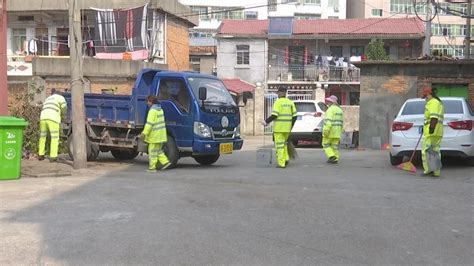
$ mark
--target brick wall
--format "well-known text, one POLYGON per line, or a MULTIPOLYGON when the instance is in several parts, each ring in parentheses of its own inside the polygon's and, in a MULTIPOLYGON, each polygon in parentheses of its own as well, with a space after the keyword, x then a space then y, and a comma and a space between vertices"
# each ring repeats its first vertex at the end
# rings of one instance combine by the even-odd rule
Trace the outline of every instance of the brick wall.
POLYGON ((419 77, 417 81, 417 94, 420 98, 422 95, 422 91, 424 87, 431 87, 433 83, 434 84, 468 84, 468 101, 470 102, 471 106, 474 106, 474 78, 436 78, 422 77, 424 78, 419 77))
POLYGON ((185 24, 171 19, 167 21, 166 36, 167 37, 166 44, 166 59, 168 66, 170 70, 175 70, 179 71, 190 70, 189 57, 189 45, 188 26, 185 24))

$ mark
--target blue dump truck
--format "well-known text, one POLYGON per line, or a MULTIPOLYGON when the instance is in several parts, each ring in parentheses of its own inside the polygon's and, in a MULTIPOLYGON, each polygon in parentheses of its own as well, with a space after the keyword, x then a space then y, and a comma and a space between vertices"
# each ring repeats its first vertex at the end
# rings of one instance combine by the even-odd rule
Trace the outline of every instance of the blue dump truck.
MULTIPOLYGON (((87 156, 88 160, 95 160, 100 152, 110 152, 117 160, 130 160, 136 157, 140 152, 147 152, 147 146, 137 137, 143 130, 146 119, 148 108, 146 99, 148 95, 156 95, 164 111, 168 136, 168 140, 164 149, 173 167, 177 164, 178 159, 182 157, 193 157, 200 165, 210 165, 216 162, 222 154, 229 154, 242 148, 243 142, 240 136, 240 120, 239 109, 223 83, 217 77, 190 72, 182 72, 162 71, 154 69, 142 69, 138 75, 131 95, 97 94, 90 93, 84 95, 85 110, 86 114, 87 156)), ((67 138, 69 153, 72 159, 72 127, 69 113, 63 125, 63 138, 67 138)), ((70 108, 71 105, 71 93, 63 93, 70 108)))

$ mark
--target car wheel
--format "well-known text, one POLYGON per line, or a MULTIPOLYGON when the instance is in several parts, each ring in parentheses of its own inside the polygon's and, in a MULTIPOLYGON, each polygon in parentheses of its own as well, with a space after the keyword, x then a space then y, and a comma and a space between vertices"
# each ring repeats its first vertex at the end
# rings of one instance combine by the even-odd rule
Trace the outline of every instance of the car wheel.
POLYGON ((474 157, 468 157, 467 160, 467 164, 470 166, 474 166, 474 157))
POLYGON ((401 156, 393 156, 391 153, 390 155, 390 162, 392 166, 395 166, 401 164, 403 161, 403 157, 401 156))

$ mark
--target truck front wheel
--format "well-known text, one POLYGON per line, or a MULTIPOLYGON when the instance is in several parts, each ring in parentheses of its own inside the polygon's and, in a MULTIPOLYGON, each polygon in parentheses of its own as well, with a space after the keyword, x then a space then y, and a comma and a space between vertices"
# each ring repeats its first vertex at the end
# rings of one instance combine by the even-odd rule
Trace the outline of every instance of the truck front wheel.
POLYGON ((211 165, 213 164, 219 159, 220 155, 218 154, 214 155, 208 155, 194 156, 195 161, 202 165, 211 165))
POLYGON ((169 136, 168 135, 168 139, 163 148, 166 155, 171 164, 172 165, 168 168, 175 168, 177 164, 179 157, 179 152, 175 141, 173 137, 169 136))
POLYGON ((134 150, 111 150, 111 153, 114 158, 118 160, 131 160, 138 156, 139 152, 138 152, 134 150))

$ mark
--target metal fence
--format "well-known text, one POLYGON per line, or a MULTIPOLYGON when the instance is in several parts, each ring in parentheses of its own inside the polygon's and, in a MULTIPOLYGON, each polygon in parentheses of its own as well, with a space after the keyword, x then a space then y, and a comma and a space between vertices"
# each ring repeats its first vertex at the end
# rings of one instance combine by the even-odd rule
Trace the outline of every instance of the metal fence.
POLYGON ((332 82, 336 81, 343 82, 360 82, 360 69, 354 66, 350 67, 343 67, 331 66, 325 67, 313 65, 296 67, 290 66, 273 66, 268 68, 268 79, 275 81, 307 81, 332 82))
MULTIPOLYGON (((277 93, 274 91, 266 91, 264 95, 264 117, 266 118, 270 116, 272 112, 274 103, 278 98, 277 93)), ((287 98, 291 99, 292 100, 314 100, 315 98, 314 91, 312 90, 301 90, 295 91, 289 90, 287 93, 287 98)), ((273 132, 273 124, 266 127, 265 128, 264 133, 267 134, 272 134, 273 132)))

